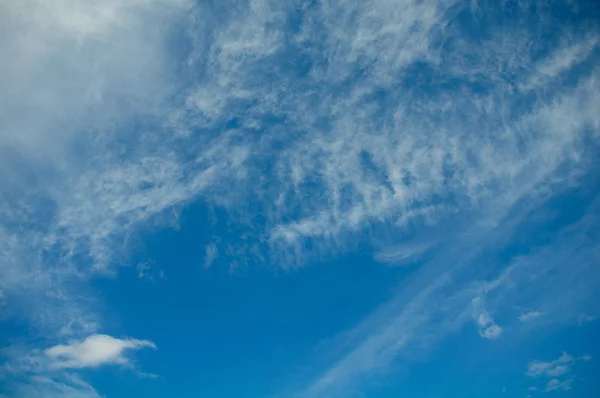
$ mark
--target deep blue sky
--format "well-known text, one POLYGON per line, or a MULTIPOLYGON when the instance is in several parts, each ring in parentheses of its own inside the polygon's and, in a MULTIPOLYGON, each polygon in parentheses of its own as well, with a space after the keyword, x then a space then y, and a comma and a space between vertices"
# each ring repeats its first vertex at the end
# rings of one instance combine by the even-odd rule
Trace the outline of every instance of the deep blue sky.
POLYGON ((600 7, 593 1, 370 0, 358 1, 29 0, 0 2, 0 59, 0 124, 0 398, 240 397, 290 398, 503 397, 597 397, 600 393, 600 267, 600 7))

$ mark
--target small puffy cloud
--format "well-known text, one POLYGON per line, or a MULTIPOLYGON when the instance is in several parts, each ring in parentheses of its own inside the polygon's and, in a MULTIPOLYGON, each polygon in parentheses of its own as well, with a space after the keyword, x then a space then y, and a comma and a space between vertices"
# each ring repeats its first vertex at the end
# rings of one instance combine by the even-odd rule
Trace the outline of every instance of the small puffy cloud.
POLYGON ((522 322, 526 322, 544 315, 544 313, 537 311, 530 311, 528 312, 523 313, 519 316, 519 320, 522 322))
POLYGON ((84 341, 73 341, 65 345, 56 345, 44 351, 44 353, 52 362, 51 367, 63 369, 66 368, 77 368, 96 367, 107 364, 126 364, 130 361, 124 356, 126 350, 135 350, 146 347, 156 349, 155 344, 147 340, 125 339, 120 339, 101 334, 98 334, 87 337, 84 341))
POLYGON ((485 328, 480 331, 480 336, 487 339, 492 340, 494 340, 501 336, 502 330, 502 328, 495 324, 493 324, 485 328))
POLYGON ((494 340, 500 337, 502 330, 500 326, 496 324, 491 316, 488 312, 483 306, 482 301, 479 297, 472 301, 475 306, 475 311, 474 316, 476 321, 479 326, 479 335, 483 338, 490 340, 494 340))

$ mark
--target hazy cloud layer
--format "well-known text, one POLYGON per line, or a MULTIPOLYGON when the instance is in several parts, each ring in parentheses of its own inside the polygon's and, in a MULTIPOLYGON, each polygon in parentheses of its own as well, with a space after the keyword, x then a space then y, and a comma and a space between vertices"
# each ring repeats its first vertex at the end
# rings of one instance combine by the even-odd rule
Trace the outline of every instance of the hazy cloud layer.
MULTIPOLYGON (((521 2, 506 24, 491 17, 507 11, 503 2, 388 0, 321 2, 234 1, 222 3, 148 0, 2 2, 0 6, 0 57, 11 60, 0 67, 0 310, 30 326, 52 346, 66 369, 122 360, 121 353, 137 340, 82 340, 102 329, 103 321, 86 280, 94 276, 118 273, 118 265, 129 265, 130 243, 139 231, 177 224, 180 207, 195 201, 225 210, 229 222, 247 232, 241 245, 220 250, 228 236, 217 237, 206 250, 205 267, 230 257, 263 258, 284 268, 298 267, 366 240, 377 248, 379 261, 409 264, 413 258, 429 257, 417 272, 414 287, 388 303, 357 328, 358 343, 305 388, 311 396, 328 395, 357 377, 393 361, 405 347, 428 346, 471 321, 485 339, 500 339, 503 326, 493 312, 509 300, 546 313, 574 314, 587 309, 597 277, 591 271, 600 257, 596 243, 599 199, 592 200, 579 219, 559 234, 559 245, 539 247, 492 272, 483 270, 489 249, 498 253, 528 215, 569 189, 580 185, 590 170, 600 136, 600 78, 597 66, 600 39, 597 21, 587 20, 577 26, 559 23, 552 7, 542 2, 521 2), (561 311, 565 304, 540 293, 544 287, 567 293, 572 311, 561 311), (538 275, 536 297, 521 288, 532 275, 538 275), (95 343, 108 343, 108 357, 96 356, 95 343), (481 38, 468 35, 468 23, 485 30, 481 38), (58 345, 67 337, 81 340, 79 345, 58 345), (473 299, 480 297, 486 308, 473 309, 473 299), (561 266, 560 259, 572 261, 568 271, 561 266)), ((80 382, 65 375, 39 380, 50 391, 74 388, 80 382)), ((564 4, 563 13, 585 17, 585 8, 564 4)), ((548 321, 567 321, 561 314, 548 321)))

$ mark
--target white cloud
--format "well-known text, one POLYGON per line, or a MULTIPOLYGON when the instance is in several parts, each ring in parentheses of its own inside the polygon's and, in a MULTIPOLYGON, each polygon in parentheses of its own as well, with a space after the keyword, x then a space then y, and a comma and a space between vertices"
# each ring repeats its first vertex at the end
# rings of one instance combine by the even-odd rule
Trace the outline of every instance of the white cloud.
POLYGON ((567 371, 569 366, 573 363, 574 359, 572 356, 564 352, 557 360, 551 361, 533 361, 529 363, 527 372, 525 373, 529 376, 538 377, 544 375, 551 375, 555 370, 560 369, 565 369, 565 367, 567 371))
POLYGON ((542 86, 558 76, 562 73, 568 71, 574 66, 586 60, 592 52, 597 48, 600 39, 596 34, 591 34, 587 38, 570 43, 566 43, 549 57, 543 60, 536 65, 536 72, 526 84, 522 85, 521 89, 530 90, 542 86))
POLYGON ((129 350, 135 350, 146 347, 156 349, 156 346, 151 342, 146 340, 126 339, 119 339, 106 335, 99 334, 90 336, 81 342, 73 341, 66 345, 59 345, 46 349, 43 353, 52 360, 51 368, 75 368, 96 367, 108 364, 117 364, 122 365, 130 363, 124 353, 129 350))
POLYGON ((575 379, 572 375, 569 379, 560 378, 572 372, 571 371, 575 363, 579 361, 587 361, 592 359, 588 354, 580 357, 574 357, 565 352, 557 359, 550 361, 541 361, 537 360, 529 362, 526 375, 532 377, 539 378, 543 377, 550 379, 544 388, 529 387, 527 391, 535 391, 550 392, 558 390, 568 391, 573 388, 573 383, 575 379))
POLYGON ((32 160, 43 160, 49 166, 61 166, 59 156, 67 154, 72 141, 79 139, 89 132, 89 123, 96 123, 93 129, 104 130, 110 126, 110 118, 123 119, 128 111, 149 111, 167 92, 169 82, 165 81, 168 65, 155 57, 163 52, 161 40, 168 23, 177 18, 177 11, 185 8, 182 1, 169 2, 149 0, 124 1, 120 0, 96 1, 60 0, 49 2, 34 0, 26 3, 13 1, 5 2, 1 5, 5 31, 2 43, 2 57, 10 57, 14 61, 0 68, 4 88, 2 98, 2 144, 10 144, 32 160), (146 25, 151 22, 153 29, 146 25))
POLYGON ((572 389, 572 380, 569 380, 561 381, 557 379, 553 379, 548 382, 544 391, 547 392, 555 391, 561 389, 565 391, 568 391, 572 389))
MULTIPOLYGON (((73 340, 65 344, 56 345, 43 350, 37 348, 12 346, 5 349, 0 352, 6 360, 0 369, 7 390, 15 394, 12 396, 39 398, 53 397, 60 398, 96 398, 100 396, 91 385, 81 378, 76 372, 85 368, 95 368, 107 365, 113 365, 126 366, 135 370, 127 353, 144 348, 157 349, 151 341, 132 339, 120 339, 101 334, 96 334, 79 341, 73 340)), ((154 376, 136 371, 139 376, 154 376)))
MULTIPOLYGON (((494 234, 486 234, 481 226, 457 235, 458 239, 447 238, 447 246, 435 251, 439 253, 419 268, 408 284, 404 284, 399 287, 400 294, 348 333, 354 342, 343 356, 301 392, 300 396, 340 396, 360 382, 361 378, 376 375, 394 361, 408 365, 412 353, 425 351, 445 336, 457 330, 468 321, 474 319, 478 325, 490 326, 495 324, 490 314, 491 309, 513 309, 517 300, 534 298, 553 308, 556 292, 562 292, 576 303, 579 299, 573 293, 581 293, 583 297, 590 297, 588 292, 593 291, 596 281, 587 270, 588 264, 574 255, 579 252, 582 258, 596 258, 585 248, 571 242, 571 230, 583 233, 596 221, 588 215, 597 213, 597 207, 590 206, 589 214, 557 236, 560 246, 552 243, 529 256, 517 258, 501 271, 497 278, 488 282, 472 282, 480 275, 487 275, 495 260, 495 252, 512 238, 515 228, 525 227, 529 221, 522 214, 530 214, 533 209, 526 207, 493 227, 494 234), (567 258, 577 266, 565 270, 570 276, 554 273, 562 268, 567 258), (534 285, 537 290, 532 290, 531 275, 539 275, 534 285), (568 279, 575 277, 573 284, 564 284, 568 279), (545 255, 546 250, 551 250, 552 255, 545 255), (487 266, 478 268, 481 263, 487 266), (574 275, 581 272, 582 277, 574 275)), ((567 353, 554 362, 533 361, 528 372, 532 375, 540 373, 549 377, 553 373, 565 372, 561 366, 569 366, 571 358, 567 353)), ((562 324, 577 321, 572 316, 560 317, 553 315, 548 320, 562 324)), ((488 337, 497 336, 492 327, 488 337)), ((564 303, 562 294, 556 304, 564 303)), ((588 267, 595 268, 593 260, 588 267)))
MULTIPOLYGON (((125 239, 116 244, 111 238, 115 232, 123 238, 132 222, 147 219, 148 215, 161 210, 185 190, 170 180, 181 168, 162 158, 130 159, 131 164, 118 164, 114 170, 107 170, 108 165, 127 144, 139 139, 128 125, 134 116, 154 117, 172 91, 171 67, 165 44, 172 24, 184 16, 190 4, 184 1, 122 0, 95 1, 59 0, 50 2, 35 0, 27 2, 10 1, 0 4, 3 32, 0 40, 0 58, 12 60, 0 66, 0 79, 4 88, 0 94, 0 270, 0 287, 16 312, 45 336, 56 334, 86 335, 95 331, 101 317, 92 310, 94 299, 85 287, 85 281, 94 271, 88 262, 72 261, 79 255, 90 255, 99 270, 120 261, 118 249, 125 239), (144 185, 144 195, 136 190, 144 185)), ((189 181, 192 191, 203 176, 197 176, 189 181)))
MULTIPOLYGON (((412 99, 410 91, 404 94, 384 118, 387 123, 383 128, 374 122, 374 113, 386 111, 367 99, 378 87, 375 81, 361 80, 347 98, 330 107, 335 110, 333 130, 325 137, 310 135, 296 143, 280 161, 281 169, 291 182, 286 196, 291 203, 293 199, 302 200, 306 215, 295 220, 275 226, 270 233, 274 248, 289 245, 294 248, 302 245, 303 239, 320 239, 340 241, 349 233, 356 233, 370 224, 382 221, 408 226, 432 223, 457 210, 451 200, 436 203, 435 198, 444 197, 449 190, 479 206, 490 200, 501 199, 492 192, 503 191, 505 201, 514 200, 555 170, 556 166, 570 157, 564 149, 570 147, 584 124, 567 129, 576 135, 572 135, 552 126, 566 126, 571 100, 566 96, 554 104, 540 105, 533 113, 508 121, 499 131, 483 130, 476 147, 471 148, 466 136, 472 128, 464 123, 482 112, 493 120, 499 98, 505 94, 503 86, 483 97, 447 98, 443 95, 412 99), (520 157, 514 147, 519 140, 517 131, 531 130, 530 147, 520 157), (325 190, 313 199, 299 191, 299 187, 309 182, 322 184, 325 190), (506 146, 498 147, 492 143, 495 134, 507 136, 506 146), (440 113, 441 124, 435 123, 429 115, 434 109, 440 113), (443 172, 447 168, 460 171, 451 177, 443 172), (544 163, 544 167, 534 170, 530 165, 544 163), (550 157, 558 162, 554 165, 546 162, 550 157), (360 103, 364 106, 359 112, 356 108, 360 103), (468 159, 472 155, 477 158, 472 162, 468 159), (548 122, 559 117, 556 124, 548 122), (549 151, 542 155, 536 150, 549 151)), ((504 56, 507 49, 494 48, 478 55, 487 56, 497 50, 496 57, 504 56)), ((526 49, 514 48, 515 55, 527 57, 526 49)), ((398 26, 407 26, 412 23, 399 17, 398 26)), ((596 118, 590 109, 585 118, 591 122, 596 118)), ((573 93, 575 102, 579 102, 580 94, 573 93)), ((429 2, 423 2, 422 7, 434 6, 429 2)), ((377 59, 374 68, 383 60, 377 59)), ((494 70, 481 72, 493 74, 494 70)))
MULTIPOLYGON (((475 208, 499 199, 512 203, 576 154, 579 132, 597 119, 595 111, 597 81, 590 78, 562 96, 535 103, 530 114, 517 114, 501 127, 497 116, 509 100, 504 85, 492 86, 488 94, 449 97, 436 88, 426 98, 408 88, 401 94, 390 94, 389 104, 373 100, 375 91, 410 82, 409 69, 414 62, 429 62, 434 74, 486 79, 497 75, 493 62, 471 70, 456 59, 474 43, 457 43, 455 55, 443 58, 434 44, 449 4, 405 0, 402 13, 390 12, 388 2, 350 3, 342 7, 327 3, 307 19, 297 40, 306 49, 323 34, 328 67, 316 65, 300 86, 285 74, 273 85, 264 65, 279 65, 278 51, 282 51, 286 6, 258 1, 237 5, 219 26, 197 24, 206 8, 189 8, 185 2, 140 1, 78 2, 63 0, 49 4, 40 1, 29 7, 10 5, 10 13, 17 16, 9 34, 26 28, 24 54, 10 45, 15 65, 27 65, 1 75, 20 96, 3 99, 20 110, 8 112, 12 134, 5 139, 23 155, 22 163, 8 162, 6 168, 19 180, 24 168, 38 177, 34 185, 3 184, 1 189, 27 206, 12 206, 9 215, 12 223, 25 218, 39 228, 16 238, 10 249, 10 273, 18 269, 19 280, 61 280, 67 270, 85 279, 91 270, 62 267, 50 271, 38 264, 25 268, 27 253, 54 252, 68 261, 78 254, 92 257, 95 271, 106 271, 126 258, 128 237, 142 224, 153 223, 159 216, 174 221, 170 211, 199 197, 228 209, 235 221, 250 225, 257 212, 266 218, 250 238, 269 243, 268 258, 284 266, 302 262, 326 249, 341 248, 368 225, 382 223, 404 230, 432 224, 463 208, 475 208), (188 66, 207 77, 191 80, 185 103, 165 104, 165 98, 172 98, 174 75, 163 45, 174 22, 189 28, 192 51, 188 66), (140 132, 129 128, 130 115, 145 115, 157 125, 140 132), (286 119, 286 129, 299 132, 284 139, 280 127, 267 124, 271 114, 286 119), (218 136, 212 132, 234 117, 241 125, 218 136), (39 207, 37 201, 45 202, 52 217, 41 217, 30 209, 39 207), (369 74, 354 81, 349 79, 358 67, 369 69, 369 74), (276 151, 257 149, 268 141, 280 145, 276 151), (308 252, 302 248, 305 239, 313 240, 315 250, 308 252), (42 85, 32 84, 41 71, 48 73, 42 85), (265 175, 262 163, 274 163, 273 174, 265 175), (259 144, 247 131, 264 131, 259 144), (62 71, 69 71, 70 85, 63 85, 62 71), (507 136, 502 146, 494 145, 497 135, 507 136), (530 137, 522 141, 517 131, 530 131, 530 137), (483 131, 475 140, 469 132, 474 129, 483 131), (42 25, 30 23, 48 14, 42 25), (191 10, 193 24, 182 15, 191 10), (54 68, 45 67, 50 61, 60 63, 54 68), (71 147, 89 149, 80 154, 71 147), (335 94, 347 86, 346 95, 335 94), (270 184, 253 184, 268 179, 270 184)), ((528 62, 529 47, 486 47, 474 49, 482 61, 514 55, 517 69, 528 62)), ((511 33, 495 32, 493 43, 511 42, 511 33)))
MULTIPOLYGON (((455 290, 447 286, 456 275, 471 280, 488 280, 465 253, 481 253, 497 241, 499 221, 523 198, 539 203, 542 187, 552 192, 581 168, 583 135, 591 128, 599 138, 600 78, 592 71, 585 71, 570 85, 557 88, 553 80, 593 56, 594 36, 579 43, 575 35, 563 46, 548 51, 534 38, 539 32, 490 27, 490 39, 473 41, 451 22, 463 3, 408 0, 393 4, 385 0, 324 2, 308 13, 290 43, 284 31, 293 4, 269 1, 235 2, 224 17, 216 17, 205 4, 147 0, 125 1, 3 1, 0 12, 6 22, 0 42, 0 57, 12 62, 0 64, 0 285, 4 300, 46 336, 86 336, 101 329, 102 315, 94 313, 94 296, 85 287, 89 277, 114 270, 115 265, 126 263, 129 239, 140 228, 177 222, 177 208, 196 199, 226 209, 232 221, 250 229, 240 248, 227 248, 238 257, 267 258, 283 267, 350 246, 368 230, 375 241, 378 226, 395 236, 411 236, 449 222, 437 235, 446 254, 423 265, 412 296, 398 297, 364 325, 364 339, 316 383, 313 391, 322 391, 351 375, 360 375, 392 361, 408 344, 429 345, 473 317, 469 300, 483 293, 466 282, 455 290), (173 26, 185 32, 190 54, 171 54, 173 26), (291 54, 310 58, 311 69, 301 78, 289 66, 291 54), (526 100, 512 87, 520 83, 533 93, 526 100), (531 58, 540 51, 548 55, 541 61, 531 58), (443 241, 447 240, 461 248, 461 254, 443 241), (441 318, 439 331, 429 323, 441 318), (529 80, 514 83, 523 72, 529 80), (449 91, 446 82, 460 82, 449 91)), ((569 292, 584 287, 569 303, 580 303, 596 279, 586 277, 589 266, 570 267, 569 292)), ((497 338, 502 330, 487 313, 476 315, 482 337, 497 338)), ((420 256, 423 242, 417 239, 399 251, 380 251, 397 257, 420 256)), ((577 239, 560 249, 567 259, 577 239)), ((495 298, 486 296, 486 306, 492 311, 495 298)), ((539 20, 540 27, 550 19, 550 11, 539 20)), ((594 249, 587 247, 584 253, 593 259, 594 249)))
POLYGON ((587 361, 591 360, 591 356, 587 355, 576 358, 565 352, 557 359, 552 361, 541 361, 537 360, 529 362, 526 375, 533 377, 547 376, 548 377, 559 377, 569 373, 574 363, 580 360, 587 361))
POLYGON ((388 246, 375 254, 375 260, 382 262, 387 263, 393 266, 402 266, 411 264, 417 261, 439 242, 414 243, 408 242, 403 244, 388 246))
MULTIPOLYGON (((342 346, 350 345, 350 349, 335 363, 298 394, 303 397, 342 396, 349 390, 353 390, 361 379, 386 372, 389 366, 399 358, 408 358, 426 353, 448 335, 456 332, 474 318, 478 325, 486 325, 480 329, 484 338, 494 339, 500 337, 501 329, 491 319, 488 312, 483 308, 482 297, 495 289, 502 283, 503 275, 492 281, 462 284, 457 276, 480 254, 481 247, 468 233, 463 241, 449 241, 454 256, 449 257, 448 252, 443 251, 421 267, 409 284, 403 284, 398 295, 383 305, 356 327, 340 336, 338 344, 342 346), (447 263, 456 264, 456 268, 447 269, 447 263), (347 342, 348 335, 350 340, 353 344, 347 342)), ((483 239, 481 234, 476 235, 483 239)))
POLYGON ((495 324, 491 324, 491 325, 484 327, 480 332, 480 336, 487 339, 492 340, 499 338, 502 332, 502 328, 499 326, 495 324))
POLYGON ((531 320, 539 317, 543 315, 544 315, 544 313, 537 311, 531 311, 523 313, 519 316, 519 320, 522 322, 527 322, 531 320))
POLYGON ((491 316, 488 311, 484 308, 483 301, 482 297, 478 297, 473 300, 474 310, 474 316, 477 323, 480 329, 478 334, 483 338, 490 340, 494 340, 500 337, 502 332, 502 328, 496 324, 491 316))
POLYGON ((206 246, 206 251, 204 261, 204 268, 207 268, 211 266, 211 265, 219 255, 218 250, 218 249, 215 243, 213 242, 206 246))

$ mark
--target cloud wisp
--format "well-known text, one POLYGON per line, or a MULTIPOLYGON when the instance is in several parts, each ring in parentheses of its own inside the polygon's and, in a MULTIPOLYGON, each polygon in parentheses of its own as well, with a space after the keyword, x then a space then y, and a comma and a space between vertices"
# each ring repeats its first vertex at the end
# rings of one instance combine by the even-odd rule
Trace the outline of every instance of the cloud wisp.
POLYGON ((573 389, 573 384, 576 378, 572 375, 572 369, 576 362, 583 361, 589 361, 592 359, 590 355, 585 355, 575 358, 564 351, 558 359, 550 361, 543 361, 537 360, 531 361, 528 365, 526 375, 538 379, 542 378, 548 380, 543 387, 538 388, 533 386, 528 388, 528 391, 534 391, 551 392, 559 390, 565 391, 569 391, 573 389))
POLYGON ((584 361, 592 360, 590 356, 586 355, 576 358, 563 351, 563 353, 558 359, 550 361, 544 361, 534 360, 529 363, 526 375, 533 377, 538 377, 542 376, 553 377, 553 378, 562 376, 570 372, 572 366, 575 362, 583 360, 584 361))
POLYGON ((521 322, 528 322, 544 315, 544 313, 537 311, 530 311, 522 313, 521 313, 518 318, 521 322))

